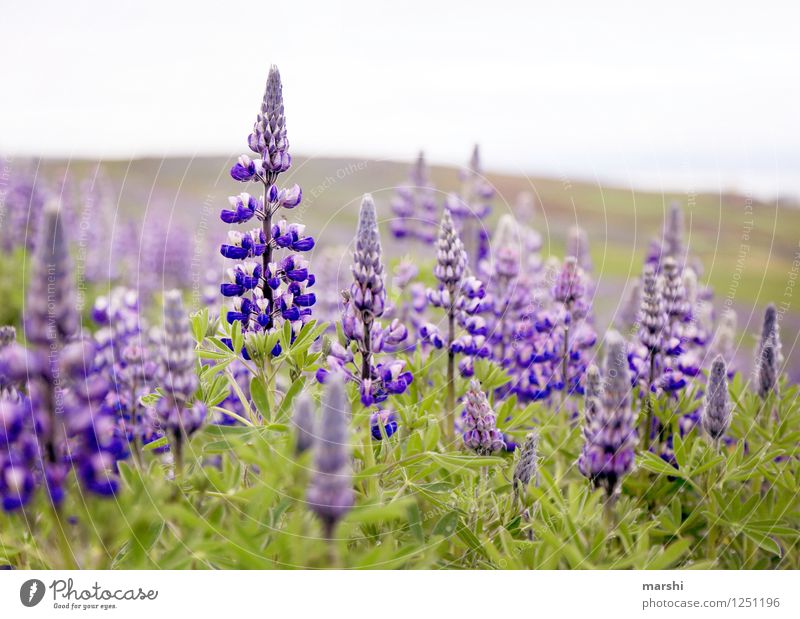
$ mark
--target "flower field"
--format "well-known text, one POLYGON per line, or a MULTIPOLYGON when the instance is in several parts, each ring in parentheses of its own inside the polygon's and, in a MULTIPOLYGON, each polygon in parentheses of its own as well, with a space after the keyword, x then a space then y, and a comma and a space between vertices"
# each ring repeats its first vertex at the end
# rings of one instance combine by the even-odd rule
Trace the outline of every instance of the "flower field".
POLYGON ((15 569, 351 569, 800 569, 800 429, 795 346, 799 322, 790 302, 799 269, 794 211, 773 210, 731 196, 716 216, 706 195, 655 201, 637 213, 635 239, 621 194, 557 203, 555 181, 509 193, 510 180, 487 174, 477 145, 454 184, 420 154, 402 178, 388 179, 385 167, 353 164, 323 177, 315 160, 292 161, 281 75, 273 65, 244 154, 233 158, 205 196, 190 193, 190 205, 152 201, 144 184, 133 182, 137 207, 121 208, 123 193, 113 165, 58 171, 52 163, 32 162, 3 177, 0 366, 0 566, 15 569), (763 270, 740 257, 745 246, 748 257, 776 252, 779 267, 763 270), (339 193, 355 185, 362 197, 338 200, 339 193), (613 240, 598 254, 599 236, 613 240))

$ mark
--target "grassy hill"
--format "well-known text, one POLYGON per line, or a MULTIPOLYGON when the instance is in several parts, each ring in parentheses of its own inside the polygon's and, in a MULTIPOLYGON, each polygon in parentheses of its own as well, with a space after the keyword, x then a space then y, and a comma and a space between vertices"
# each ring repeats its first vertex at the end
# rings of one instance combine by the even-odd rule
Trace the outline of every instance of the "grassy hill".
MULTIPOLYGON (((800 291, 797 302, 792 295, 800 266, 800 210, 788 205, 762 202, 740 195, 657 193, 578 181, 488 173, 488 177, 498 192, 492 221, 505 212, 514 212, 519 194, 525 190, 535 196, 536 208, 532 218, 524 218, 543 235, 545 254, 563 255, 565 231, 575 223, 588 230, 599 290, 596 306, 601 317, 618 310, 625 283, 640 272, 642 260, 651 237, 659 235, 667 206, 674 199, 684 205, 690 249, 704 261, 706 281, 714 287, 718 303, 730 303, 738 312, 742 331, 757 333, 762 308, 771 301, 782 307, 785 349, 792 357, 800 320, 800 291)), ((191 225, 204 226, 210 243, 225 233, 216 215, 228 196, 244 189, 227 176, 233 158, 203 157, 101 162, 100 168, 118 190, 117 203, 120 217, 176 217, 191 225)), ((372 192, 386 219, 390 217, 389 201, 396 185, 405 182, 409 163, 348 158, 297 158, 282 182, 302 185, 305 200, 295 213, 318 238, 321 246, 350 242, 361 193, 372 192)), ((56 176, 68 167, 72 177, 90 177, 99 165, 95 161, 43 161, 42 173, 56 176)), ((458 189, 458 177, 456 168, 435 166, 431 169, 432 180, 443 195, 458 189)), ((400 254, 411 249, 386 240, 389 251, 400 254)), ((746 338, 742 347, 751 347, 746 338)))

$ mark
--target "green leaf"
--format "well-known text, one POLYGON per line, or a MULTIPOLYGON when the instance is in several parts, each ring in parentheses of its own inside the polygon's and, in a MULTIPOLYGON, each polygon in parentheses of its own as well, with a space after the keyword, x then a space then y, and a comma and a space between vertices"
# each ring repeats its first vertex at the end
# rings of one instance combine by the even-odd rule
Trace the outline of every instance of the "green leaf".
POLYGON ((453 535, 459 522, 459 514, 456 512, 449 512, 440 519, 437 522, 432 531, 433 535, 440 535, 447 538, 453 535))
POLYGON ((301 393, 305 387, 306 379, 303 375, 291 384, 290 388, 287 391, 278 409, 277 419, 283 419, 287 416, 292 405, 297 395, 301 393))
POLYGON ((647 470, 662 475, 666 475, 676 477, 685 478, 685 472, 675 468, 663 460, 658 456, 650 452, 644 452, 638 456, 638 465, 647 470))
POLYGON ((265 418, 269 418, 270 412, 269 402, 266 387, 260 377, 256 376, 252 376, 250 383, 250 396, 258 412, 265 418))
POLYGON ((645 565, 646 569, 655 570, 667 569, 671 567, 685 555, 692 545, 692 540, 688 539, 681 539, 671 544, 661 551, 651 560, 645 565))
POLYGON ((164 436, 154 441, 152 441, 144 445, 143 448, 144 451, 149 451, 166 446, 168 444, 168 440, 166 436, 164 436))

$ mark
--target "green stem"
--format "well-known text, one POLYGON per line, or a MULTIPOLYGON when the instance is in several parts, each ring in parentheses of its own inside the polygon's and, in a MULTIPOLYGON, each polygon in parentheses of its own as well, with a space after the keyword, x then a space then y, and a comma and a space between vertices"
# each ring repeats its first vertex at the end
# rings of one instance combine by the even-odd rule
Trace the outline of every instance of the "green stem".
POLYGON ((448 443, 453 443, 455 436, 455 356, 452 347, 455 329, 455 315, 451 309, 448 318, 448 336, 447 340, 448 352, 447 381, 445 425, 443 435, 448 443))
POLYGON ((75 557, 65 533, 63 525, 63 521, 60 508, 50 501, 51 513, 53 520, 53 526, 56 534, 57 540, 63 563, 62 569, 78 569, 78 565, 75 557))

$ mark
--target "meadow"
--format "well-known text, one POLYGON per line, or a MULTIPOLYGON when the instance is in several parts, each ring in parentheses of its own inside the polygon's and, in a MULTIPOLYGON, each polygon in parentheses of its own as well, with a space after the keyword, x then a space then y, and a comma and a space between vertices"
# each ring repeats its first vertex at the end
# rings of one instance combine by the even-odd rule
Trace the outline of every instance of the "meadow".
POLYGON ((790 201, 766 202, 742 195, 632 191, 589 182, 486 172, 477 146, 463 169, 427 165, 423 157, 405 163, 343 158, 291 158, 280 76, 273 66, 244 156, 92 161, 7 159, 2 187, 0 357, 0 565, 11 568, 188 569, 535 569, 798 568, 800 525, 797 381, 800 365, 795 347, 800 319, 793 296, 800 265, 800 213, 790 201))

